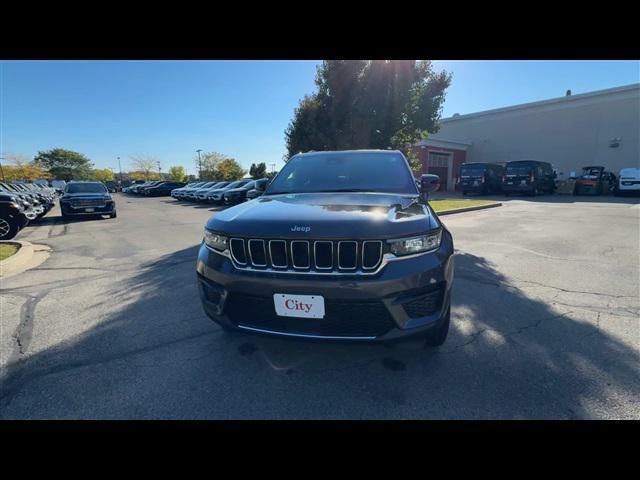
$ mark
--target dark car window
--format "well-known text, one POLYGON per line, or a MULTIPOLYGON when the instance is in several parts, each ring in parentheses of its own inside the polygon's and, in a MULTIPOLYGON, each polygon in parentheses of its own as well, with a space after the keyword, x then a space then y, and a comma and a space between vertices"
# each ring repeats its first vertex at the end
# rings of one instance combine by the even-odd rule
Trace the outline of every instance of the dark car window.
POLYGON ((481 176, 484 174, 485 168, 483 165, 462 165, 461 170, 461 176, 481 176))
POLYGON ((290 193, 352 191, 358 191, 415 194, 417 190, 413 176, 401 154, 394 152, 342 152, 338 153, 323 153, 297 156, 290 159, 268 188, 265 194, 290 193))
POLYGON ((225 187, 223 188, 230 189, 237 188, 243 186, 248 181, 236 181, 229 184, 225 187))
POLYGON ((505 174, 510 175, 529 175, 534 168, 535 168, 535 164, 527 163, 515 163, 506 165, 505 174))
POLYGON ((100 183, 69 183, 65 189, 65 193, 106 193, 107 191, 106 187, 100 183))

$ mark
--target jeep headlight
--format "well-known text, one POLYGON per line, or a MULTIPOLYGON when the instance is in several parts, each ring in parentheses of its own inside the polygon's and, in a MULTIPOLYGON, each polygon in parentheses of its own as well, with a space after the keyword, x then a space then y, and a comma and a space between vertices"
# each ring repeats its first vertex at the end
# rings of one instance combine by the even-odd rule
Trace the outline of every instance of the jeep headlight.
POLYGON ((210 247, 214 249, 220 251, 225 251, 228 247, 228 238, 224 236, 218 234, 205 229, 204 234, 204 242, 210 247))
POLYGON ((442 235, 442 229, 436 230, 438 231, 421 236, 389 241, 391 251, 394 255, 399 256, 407 255, 432 251, 436 250, 440 247, 442 235))

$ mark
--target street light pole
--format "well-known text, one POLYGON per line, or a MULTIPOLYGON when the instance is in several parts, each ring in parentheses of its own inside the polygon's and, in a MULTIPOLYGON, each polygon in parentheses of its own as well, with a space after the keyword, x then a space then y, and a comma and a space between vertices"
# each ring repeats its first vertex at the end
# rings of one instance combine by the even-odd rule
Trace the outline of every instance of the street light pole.
POLYGON ((120 177, 120 183, 121 185, 123 180, 122 175, 122 170, 121 166, 120 157, 118 156, 117 158, 119 167, 120 177))
POLYGON ((160 179, 162 180, 161 170, 161 166, 160 161, 157 161, 158 168, 159 174, 160 179))
POLYGON ((199 166, 199 180, 202 180, 202 169, 201 156, 200 154, 202 150, 201 149, 197 149, 199 166))

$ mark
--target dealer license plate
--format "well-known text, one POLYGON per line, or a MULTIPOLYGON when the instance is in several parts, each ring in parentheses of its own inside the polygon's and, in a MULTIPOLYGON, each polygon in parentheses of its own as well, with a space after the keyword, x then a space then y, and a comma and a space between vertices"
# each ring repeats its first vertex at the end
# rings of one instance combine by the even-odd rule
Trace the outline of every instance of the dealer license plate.
POLYGON ((323 318, 325 314, 324 299, 322 296, 314 295, 296 295, 276 293, 273 296, 276 314, 280 316, 307 318, 323 318))

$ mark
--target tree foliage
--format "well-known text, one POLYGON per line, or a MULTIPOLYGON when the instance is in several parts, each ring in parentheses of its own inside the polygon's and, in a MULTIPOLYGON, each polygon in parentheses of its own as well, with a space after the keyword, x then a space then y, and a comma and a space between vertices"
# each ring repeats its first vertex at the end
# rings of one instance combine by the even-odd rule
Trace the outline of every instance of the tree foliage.
POLYGON ((146 155, 137 155, 130 157, 134 166, 135 170, 139 172, 143 172, 145 176, 144 180, 151 180, 155 178, 159 178, 157 170, 161 164, 157 158, 152 156, 146 155))
POLYGON ((158 172, 151 171, 147 172, 139 170, 135 170, 127 173, 126 175, 129 180, 162 180, 158 172))
POLYGON ((230 157, 218 152, 213 151, 211 152, 207 152, 201 153, 200 161, 196 155, 195 162, 199 173, 201 168, 201 180, 220 180, 217 170, 218 165, 223 161, 230 157))
POLYGON ((186 171, 184 167, 182 166, 171 166, 169 169, 169 176, 172 181, 179 182, 183 182, 186 176, 186 171))
POLYGON ((266 163, 262 162, 257 164, 251 164, 251 166, 249 172, 250 176, 254 179, 260 179, 265 177, 267 168, 266 163))
POLYGON ((242 167, 234 158, 228 158, 221 161, 217 164, 216 171, 216 179, 227 181, 238 180, 244 176, 246 172, 242 167))
POLYGON ((114 175, 113 173, 110 169, 107 168, 103 169, 95 169, 93 170, 93 174, 92 176, 95 180, 103 182, 112 181, 114 180, 114 175))
POLYGON ((90 179, 92 175, 92 164, 86 156, 78 152, 73 151, 60 148, 57 148, 46 151, 41 151, 34 157, 34 164, 42 169, 47 170, 53 179, 59 179, 67 181, 74 180, 83 180, 90 179))
POLYGON ((451 76, 446 72, 434 72, 430 61, 403 60, 399 61, 358 61, 330 60, 318 67, 316 78, 317 92, 306 96, 301 100, 285 133, 287 149, 286 160, 297 153, 312 150, 331 150, 371 148, 380 149, 397 148, 410 155, 409 146, 437 131, 446 90, 450 84, 451 76))
POLYGON ((50 174, 33 161, 22 155, 7 154, 3 154, 3 157, 10 165, 5 164, 1 167, 6 181, 32 181, 40 179, 50 179, 50 174))

